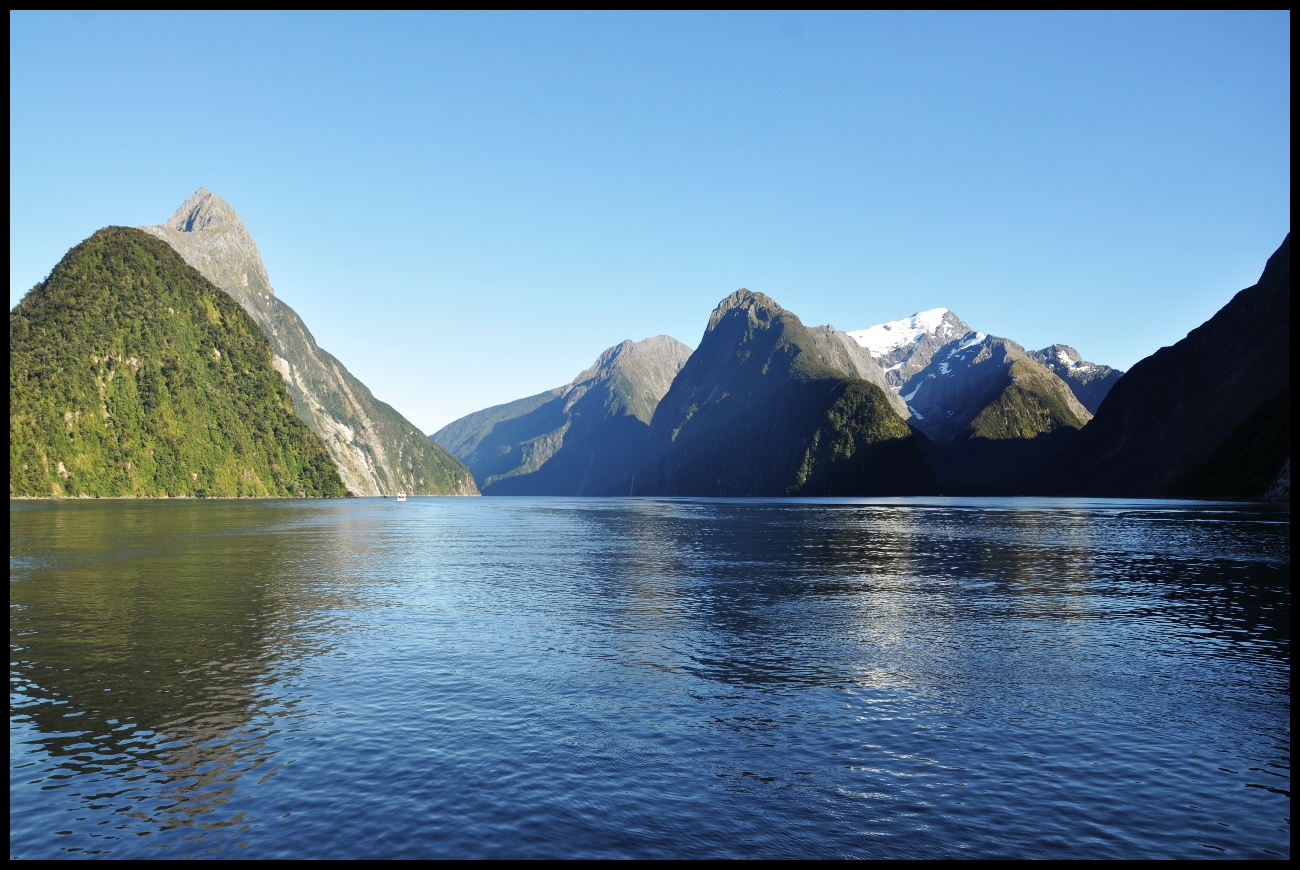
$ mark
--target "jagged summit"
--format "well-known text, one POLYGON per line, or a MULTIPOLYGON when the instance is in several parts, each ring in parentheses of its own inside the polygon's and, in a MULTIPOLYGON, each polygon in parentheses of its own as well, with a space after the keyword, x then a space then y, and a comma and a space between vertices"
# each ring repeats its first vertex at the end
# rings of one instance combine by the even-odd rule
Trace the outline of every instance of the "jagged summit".
POLYGON ((619 391, 629 394, 622 399, 627 412, 648 424, 659 399, 668 391, 675 376, 690 356, 691 349, 671 336, 659 335, 636 342, 629 339, 604 351, 593 365, 581 373, 565 388, 566 408, 572 406, 579 398, 596 385, 620 378, 635 385, 633 389, 619 391))
POLYGON ((385 495, 401 491, 416 494, 471 494, 477 491, 467 469, 435 445, 391 407, 376 399, 366 386, 354 378, 338 360, 319 347, 295 311, 275 296, 255 241, 237 213, 224 199, 204 188, 197 189, 164 224, 138 228, 169 243, 188 263, 238 302, 253 317, 271 343, 275 366, 287 384, 296 414, 323 439, 348 490, 361 495, 385 495))
POLYGON ((1028 352, 1029 357, 1054 372, 1068 384, 1079 400, 1089 412, 1095 414, 1109 391, 1124 373, 1108 366, 1086 361, 1074 348, 1061 344, 1055 344, 1041 350, 1028 352))
POLYGON ((231 295, 265 327, 269 314, 265 304, 274 293, 259 251, 249 231, 233 208, 219 196, 201 187, 190 196, 164 224, 138 228, 170 243, 187 262, 231 295))
POLYGON ((1094 365, 1085 361, 1078 351, 1069 346, 1061 344, 1055 344, 1036 352, 1045 359, 1049 358, 1053 359, 1058 363, 1073 368, 1090 368, 1094 365))
POLYGON ((234 209, 223 199, 205 188, 201 187, 182 204, 165 225, 183 232, 192 232, 208 230, 226 230, 247 231, 234 209))
POLYGON ((711 314, 708 326, 709 331, 714 329, 718 323, 726 314, 733 310, 748 310, 753 314, 761 312, 768 316, 767 319, 784 311, 781 306, 765 294, 741 288, 723 299, 711 314))

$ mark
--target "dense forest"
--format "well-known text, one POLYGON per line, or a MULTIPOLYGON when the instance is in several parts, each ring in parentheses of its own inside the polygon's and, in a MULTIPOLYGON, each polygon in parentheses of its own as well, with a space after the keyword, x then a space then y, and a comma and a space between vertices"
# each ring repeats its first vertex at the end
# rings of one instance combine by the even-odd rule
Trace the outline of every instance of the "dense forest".
POLYGON ((348 494, 322 441, 296 417, 281 375, 273 368, 270 344, 247 312, 192 268, 165 242, 135 229, 109 226, 78 245, 10 313, 10 496, 342 496, 348 494))

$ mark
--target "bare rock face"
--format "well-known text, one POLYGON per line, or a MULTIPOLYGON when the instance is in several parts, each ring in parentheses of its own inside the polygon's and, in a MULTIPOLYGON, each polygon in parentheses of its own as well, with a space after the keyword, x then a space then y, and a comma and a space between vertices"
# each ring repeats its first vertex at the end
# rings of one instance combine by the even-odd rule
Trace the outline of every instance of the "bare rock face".
POLYGON ((254 240, 232 207, 218 196, 200 187, 164 224, 139 228, 169 243, 188 263, 237 301, 256 321, 272 344, 276 367, 287 384, 296 413, 324 441, 348 490, 359 495, 390 495, 399 492, 433 495, 475 495, 479 493, 469 472, 460 461, 435 444, 394 409, 378 399, 334 357, 320 348, 295 311, 276 297, 254 240))

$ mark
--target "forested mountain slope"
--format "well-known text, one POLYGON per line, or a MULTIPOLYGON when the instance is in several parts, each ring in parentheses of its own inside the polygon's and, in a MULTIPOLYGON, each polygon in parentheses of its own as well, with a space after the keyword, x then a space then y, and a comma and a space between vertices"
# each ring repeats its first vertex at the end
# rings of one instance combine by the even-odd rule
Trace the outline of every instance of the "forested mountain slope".
POLYGON ((139 228, 171 244, 188 263, 235 299, 254 319, 270 341, 275 353, 275 365, 288 387, 296 414, 322 438, 348 488, 360 495, 390 495, 400 491, 416 494, 477 494, 474 481, 467 469, 389 405, 379 400, 334 357, 320 348, 295 311, 276 297, 254 240, 234 210, 223 199, 200 187, 165 224, 139 228))
POLYGON ((704 336, 656 410, 650 429, 647 460, 635 483, 636 494, 721 496, 904 494, 933 492, 935 481, 918 448, 916 439, 878 384, 845 375, 836 359, 821 348, 823 343, 793 315, 762 294, 741 290, 724 299, 712 314, 704 336))
POLYGON ((169 245, 139 230, 109 226, 77 246, 10 313, 10 496, 340 496, 348 494, 322 441, 297 418, 265 337, 241 306, 187 264, 169 245))

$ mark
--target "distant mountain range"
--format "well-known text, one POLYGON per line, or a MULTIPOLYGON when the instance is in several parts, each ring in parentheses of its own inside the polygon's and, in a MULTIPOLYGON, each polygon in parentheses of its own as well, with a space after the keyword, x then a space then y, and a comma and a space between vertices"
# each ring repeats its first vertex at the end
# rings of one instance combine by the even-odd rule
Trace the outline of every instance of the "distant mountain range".
POLYGON ((593 365, 568 384, 525 399, 479 411, 456 421, 433 434, 431 438, 464 461, 486 495, 629 495, 635 473, 645 453, 651 420, 658 405, 691 354, 690 348, 669 336, 659 336, 639 342, 625 341, 604 351, 593 365))
MULTIPOLYGON (((1073 349, 1059 345, 1028 354, 1016 343, 973 330, 951 311, 936 309, 863 330, 843 332, 828 326, 808 327, 768 297, 742 289, 719 304, 695 353, 667 336, 641 343, 660 371, 672 370, 677 378, 659 378, 641 399, 643 427, 616 435, 611 427, 571 434, 566 398, 607 363, 601 362, 566 387, 469 415, 433 434, 433 439, 466 462, 486 494, 621 494, 631 492, 689 494, 797 494, 816 489, 883 492, 961 491, 988 485, 1045 460, 1066 445, 1092 416, 1074 390, 1096 404, 1122 372, 1083 361, 1073 349), (824 430, 818 428, 830 405, 807 404, 814 381, 834 393, 827 380, 867 382, 879 391, 896 435, 918 449, 927 461, 892 463, 900 476, 883 478, 885 464, 869 475, 861 464, 850 476, 823 449, 824 430), (619 444, 618 462, 593 458, 619 444), (580 464, 586 469, 580 479, 559 469, 580 464)), ((863 442, 852 452, 864 463, 863 442)))
POLYGON ((1062 343, 1029 352, 1013 341, 974 330, 943 307, 847 333, 828 326, 808 327, 765 295, 741 290, 719 303, 694 354, 665 336, 642 343, 661 373, 676 368, 675 377, 643 390, 637 427, 617 428, 618 413, 577 429, 573 412, 579 383, 601 379, 616 347, 567 387, 468 415, 431 436, 467 463, 486 494, 595 494, 738 495, 968 493, 1034 493, 1216 497, 1289 497, 1289 235, 1260 280, 1186 340, 1143 361, 1129 374, 1085 359, 1062 343))

